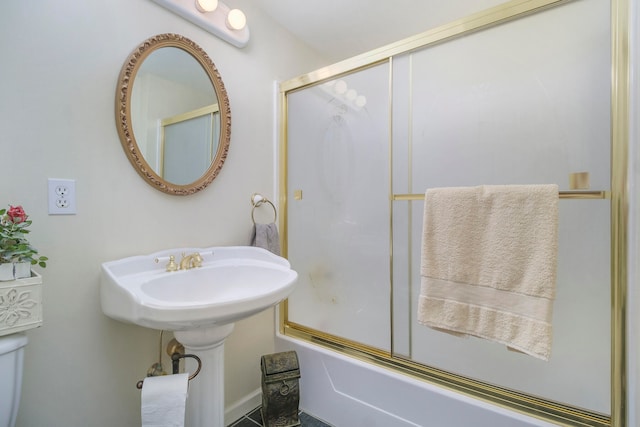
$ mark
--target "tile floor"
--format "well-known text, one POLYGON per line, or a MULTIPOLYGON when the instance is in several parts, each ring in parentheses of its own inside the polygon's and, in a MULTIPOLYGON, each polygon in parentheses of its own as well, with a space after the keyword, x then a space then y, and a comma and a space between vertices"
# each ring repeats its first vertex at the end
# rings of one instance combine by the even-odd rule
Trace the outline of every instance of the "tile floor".
MULTIPOLYGON (((259 407, 232 423, 229 427, 254 427, 263 426, 262 420, 262 416, 260 411, 261 407, 259 407)), ((300 427, 333 427, 303 412, 300 412, 299 417, 301 423, 300 427)))

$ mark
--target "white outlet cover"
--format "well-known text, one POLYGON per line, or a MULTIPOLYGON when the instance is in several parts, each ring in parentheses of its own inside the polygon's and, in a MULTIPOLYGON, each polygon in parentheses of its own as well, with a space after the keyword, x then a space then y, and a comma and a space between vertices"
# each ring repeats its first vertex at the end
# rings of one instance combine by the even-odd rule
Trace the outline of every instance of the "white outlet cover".
POLYGON ((50 215, 76 215, 76 203, 75 180, 69 179, 57 179, 49 178, 48 183, 48 209, 50 215))

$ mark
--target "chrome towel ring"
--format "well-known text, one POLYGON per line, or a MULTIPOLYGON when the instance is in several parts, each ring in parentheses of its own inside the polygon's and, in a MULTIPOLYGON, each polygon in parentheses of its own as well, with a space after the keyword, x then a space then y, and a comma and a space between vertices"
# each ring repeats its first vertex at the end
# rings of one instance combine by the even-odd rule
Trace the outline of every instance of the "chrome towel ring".
POLYGON ((251 217, 254 224, 256 224, 255 217, 255 209, 266 203, 270 205, 273 210, 274 216, 273 222, 276 222, 277 218, 277 211, 275 206, 270 200, 258 193, 253 193, 251 197, 251 202, 253 207, 251 213, 251 217))

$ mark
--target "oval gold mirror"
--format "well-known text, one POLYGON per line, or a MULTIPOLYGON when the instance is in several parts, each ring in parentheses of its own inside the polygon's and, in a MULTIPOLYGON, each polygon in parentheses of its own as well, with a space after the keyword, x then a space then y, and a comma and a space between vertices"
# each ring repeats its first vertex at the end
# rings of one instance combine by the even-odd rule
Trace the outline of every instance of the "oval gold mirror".
POLYGON ((230 142, 231 115, 227 94, 220 75, 213 62, 203 49, 186 37, 170 33, 157 35, 146 40, 134 50, 125 63, 120 73, 116 97, 116 123, 121 142, 127 156, 138 173, 153 187, 168 194, 187 195, 200 191, 210 184, 220 171, 226 158, 230 142))

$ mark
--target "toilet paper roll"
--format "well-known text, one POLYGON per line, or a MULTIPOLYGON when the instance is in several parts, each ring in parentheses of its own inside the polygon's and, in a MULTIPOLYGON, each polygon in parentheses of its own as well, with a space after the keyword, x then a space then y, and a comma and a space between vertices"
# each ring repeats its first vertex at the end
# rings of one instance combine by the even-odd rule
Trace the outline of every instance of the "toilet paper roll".
POLYGON ((162 376, 150 377, 144 378, 141 396, 141 405, 142 427, 184 427, 185 419, 185 413, 188 384, 188 373, 162 376))

